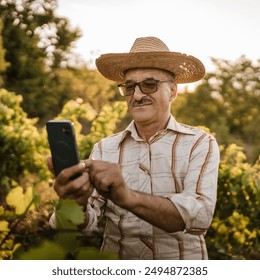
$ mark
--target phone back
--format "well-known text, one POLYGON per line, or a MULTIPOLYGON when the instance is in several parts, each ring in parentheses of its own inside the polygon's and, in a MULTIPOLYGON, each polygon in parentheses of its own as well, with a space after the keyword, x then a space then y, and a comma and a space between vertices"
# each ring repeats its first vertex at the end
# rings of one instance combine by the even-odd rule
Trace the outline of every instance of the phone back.
POLYGON ((48 135, 48 139, 52 156, 54 172, 56 176, 64 169, 75 165, 80 162, 80 159, 78 153, 73 124, 67 120, 52 120, 47 122, 46 126, 48 135))

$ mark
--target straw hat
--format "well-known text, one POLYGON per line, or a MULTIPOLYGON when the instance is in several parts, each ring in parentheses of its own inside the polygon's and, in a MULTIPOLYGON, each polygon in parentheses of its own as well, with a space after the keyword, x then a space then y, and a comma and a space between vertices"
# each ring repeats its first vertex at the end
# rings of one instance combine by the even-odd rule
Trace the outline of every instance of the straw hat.
POLYGON ((97 68, 102 75, 108 79, 118 82, 124 81, 125 70, 139 68, 153 68, 166 70, 171 72, 174 74, 176 83, 189 83, 197 81, 203 78, 205 71, 204 66, 200 60, 192 56, 176 52, 171 52, 163 41, 155 37, 142 37, 136 39, 129 53, 114 53, 104 54, 95 60, 97 68))

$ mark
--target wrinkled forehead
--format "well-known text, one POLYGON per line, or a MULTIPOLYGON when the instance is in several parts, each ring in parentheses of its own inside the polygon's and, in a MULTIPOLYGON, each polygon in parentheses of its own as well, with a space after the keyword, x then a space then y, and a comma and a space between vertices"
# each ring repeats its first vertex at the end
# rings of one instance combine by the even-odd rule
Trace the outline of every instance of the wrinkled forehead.
POLYGON ((133 68, 135 69, 130 69, 126 70, 125 75, 125 81, 128 80, 139 80, 151 78, 162 80, 160 79, 170 79, 174 80, 174 74, 166 70, 154 68, 133 68))

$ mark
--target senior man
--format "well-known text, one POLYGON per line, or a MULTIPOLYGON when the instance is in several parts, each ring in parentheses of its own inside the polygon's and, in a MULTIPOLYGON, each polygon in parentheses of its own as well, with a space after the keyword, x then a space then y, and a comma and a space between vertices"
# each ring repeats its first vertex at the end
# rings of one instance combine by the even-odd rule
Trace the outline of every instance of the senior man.
MULTIPOLYGON (((113 53, 101 55, 96 61, 97 68, 103 76, 118 83, 119 91, 125 98, 133 120, 124 131, 108 137, 95 144, 90 159, 83 160, 80 164, 64 170, 56 179, 54 187, 59 196, 63 198, 73 198, 80 204, 86 206, 86 221, 83 232, 95 231, 99 220, 103 216, 107 217, 101 251, 108 251, 116 253, 120 259, 208 259, 204 236, 212 221, 217 195, 217 183, 219 159, 219 150, 215 138, 201 129, 178 123, 170 112, 171 105, 177 95, 177 84, 194 82, 203 78, 205 69, 201 61, 193 56, 170 51, 163 41, 155 37, 143 37, 136 39, 129 53, 113 53), (81 170, 82 176, 72 181, 69 179, 81 170)), ((55 227, 55 214, 49 222, 55 227)), ((51 159, 49 165, 51 169, 51 159)))

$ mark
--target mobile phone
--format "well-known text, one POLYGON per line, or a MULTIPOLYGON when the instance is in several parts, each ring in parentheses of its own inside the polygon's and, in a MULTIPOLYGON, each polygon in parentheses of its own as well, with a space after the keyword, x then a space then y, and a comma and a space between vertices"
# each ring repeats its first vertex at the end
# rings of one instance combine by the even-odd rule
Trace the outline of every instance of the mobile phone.
MULTIPOLYGON (((51 152, 54 172, 56 177, 64 169, 70 167, 79 163, 80 161, 76 140, 73 123, 68 120, 51 120, 46 123, 46 127, 47 131, 49 144, 51 152)), ((75 179, 82 174, 77 174, 70 179, 75 179)))

